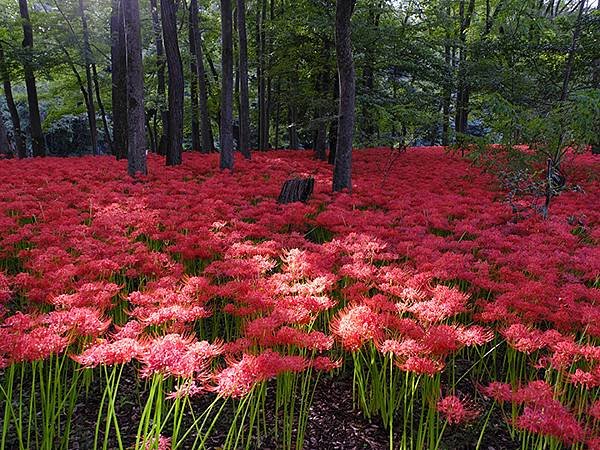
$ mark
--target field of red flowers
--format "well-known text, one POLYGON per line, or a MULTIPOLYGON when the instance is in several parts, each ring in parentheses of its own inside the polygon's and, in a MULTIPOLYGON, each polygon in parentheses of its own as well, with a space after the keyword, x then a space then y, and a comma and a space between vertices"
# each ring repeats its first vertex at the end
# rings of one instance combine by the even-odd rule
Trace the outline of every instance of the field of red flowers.
POLYGON ((588 154, 570 158, 563 168, 578 191, 566 191, 554 199, 546 221, 538 213, 515 217, 495 179, 440 148, 413 148, 391 161, 390 149, 358 150, 354 157, 354 193, 331 194, 331 167, 305 152, 276 151, 254 154, 254 160, 238 162, 235 173, 219 172, 217 155, 186 154, 184 166, 168 168, 151 156, 148 177, 131 181, 123 163, 101 157, 0 161, 0 397, 1 449, 70 449, 77 437, 71 426, 85 397, 97 392, 88 448, 150 449, 257 448, 268 438, 280 449, 303 449, 315 390, 323 381, 346 376, 355 410, 384 429, 390 449, 455 448, 444 439, 451 431, 469 428, 476 436, 474 447, 493 440, 495 418, 500 418, 517 449, 600 448, 600 160, 588 154), (293 176, 314 176, 316 190, 308 203, 276 204, 282 182, 293 176), (135 403, 136 414, 124 419, 120 411, 128 401, 135 403))

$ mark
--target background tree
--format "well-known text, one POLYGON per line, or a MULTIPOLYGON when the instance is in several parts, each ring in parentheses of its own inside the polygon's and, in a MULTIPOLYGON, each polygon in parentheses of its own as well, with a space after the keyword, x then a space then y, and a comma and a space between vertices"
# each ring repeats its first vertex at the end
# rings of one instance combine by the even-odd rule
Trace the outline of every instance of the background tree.
POLYGON ((17 107, 13 95, 10 74, 6 59, 5 59, 3 46, 0 41, 0 74, 2 78, 4 94, 12 122, 13 136, 15 143, 16 155, 19 159, 27 157, 25 141, 21 127, 21 123, 17 107))
POLYGON ((177 24, 176 15, 177 7, 174 0, 161 0, 161 13, 163 34, 168 71, 168 115, 167 136, 166 159, 167 165, 178 165, 182 163, 183 123, 183 95, 184 87, 183 70, 177 35, 177 24))
POLYGON ((139 7, 138 0, 122 0, 125 26, 127 73, 127 90, 128 154, 128 173, 132 176, 139 174, 147 175, 145 122, 144 99, 144 78, 142 54, 139 7))
POLYGON ((221 18, 222 40, 222 50, 221 105, 220 132, 220 169, 233 169, 233 61, 232 20, 231 0, 221 0, 221 18))
POLYGON ((127 157, 128 153, 128 127, 127 104, 127 63, 124 15, 124 0, 112 0, 111 21, 110 20, 111 32, 111 59, 112 101, 113 128, 114 144, 114 153, 118 160, 127 157))
POLYGON ((352 148, 354 128, 355 106, 355 72, 352 54, 351 33, 351 18, 354 10, 355 0, 337 0, 336 9, 336 51, 340 88, 338 134, 333 177, 333 191, 340 191, 344 189, 352 190, 352 180, 351 176, 352 162, 352 148))
POLYGON ((237 23, 239 35, 239 132, 238 147, 244 157, 248 159, 251 157, 249 143, 250 134, 249 111, 248 74, 248 55, 246 25, 246 10, 244 0, 237 0, 237 23))
POLYGON ((19 10, 22 21, 23 37, 22 45, 25 50, 24 61, 24 71, 29 109, 29 117, 33 152, 33 156, 45 156, 45 145, 41 122, 41 118, 39 109, 37 89, 33 66, 33 34, 28 7, 27 0, 19 0, 19 10))

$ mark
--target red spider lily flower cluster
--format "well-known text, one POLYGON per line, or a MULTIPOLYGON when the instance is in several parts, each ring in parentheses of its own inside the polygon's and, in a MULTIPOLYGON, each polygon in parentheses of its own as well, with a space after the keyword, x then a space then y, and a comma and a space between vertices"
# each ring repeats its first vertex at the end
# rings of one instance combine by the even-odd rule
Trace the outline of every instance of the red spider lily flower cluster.
MULTIPOLYGON (((555 399, 556 392, 547 382, 539 380, 529 383, 514 390, 508 384, 498 383, 493 383, 482 389, 485 394, 501 402, 507 401, 515 404, 522 405, 522 411, 515 421, 517 427, 534 433, 556 437, 566 444, 571 444, 588 440, 598 439, 594 434, 590 435, 591 430, 586 430, 585 426, 580 423, 572 412, 559 401, 555 399)), ((592 405, 589 410, 593 412, 595 405, 592 405)))
MULTIPOLYGON (((0 197, 0 367, 67 354, 83 366, 111 365, 139 361, 142 376, 160 375, 184 378, 172 397, 211 392, 237 397, 247 394, 256 384, 287 372, 339 369, 343 352, 353 353, 371 345, 403 371, 432 375, 443 371, 451 356, 466 347, 484 345, 496 337, 540 368, 559 375, 566 385, 589 391, 600 388, 600 179, 600 162, 585 154, 564 163, 571 182, 584 186, 584 193, 565 192, 553 202, 549 219, 534 215, 516 221, 491 176, 437 148, 419 148, 402 155, 384 177, 390 152, 383 148, 355 152, 353 195, 330 193, 330 168, 304 152, 272 152, 256 154, 252 161, 241 161, 235 174, 219 172, 217 155, 188 154, 185 165, 168 168, 151 155, 149 176, 133 184, 127 176, 124 162, 105 158, 6 160, 0 166, 3 191, 0 197), (305 204, 278 205, 276 199, 282 183, 292 174, 315 177, 314 196, 305 204)), ((521 413, 515 425, 532 432, 556 436, 566 442, 595 442, 599 406, 590 403, 588 411, 594 422, 584 422, 541 383, 514 390, 508 385, 492 383, 485 392, 496 399, 520 405, 521 413)), ((473 411, 457 398, 445 397, 437 406, 451 424, 469 419, 473 411)))
POLYGON ((470 421, 479 416, 479 411, 473 409, 467 405, 465 401, 454 395, 449 395, 439 400, 437 404, 437 409, 450 424, 459 424, 470 421))

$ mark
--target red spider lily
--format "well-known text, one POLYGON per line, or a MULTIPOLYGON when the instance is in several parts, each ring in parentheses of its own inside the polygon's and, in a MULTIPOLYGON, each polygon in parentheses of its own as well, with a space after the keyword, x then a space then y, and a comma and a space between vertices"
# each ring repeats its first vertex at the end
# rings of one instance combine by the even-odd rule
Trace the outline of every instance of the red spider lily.
POLYGON ((155 373, 159 373, 169 376, 189 378, 193 378, 206 371, 211 360, 222 353, 222 343, 211 344, 205 341, 199 342, 190 337, 185 337, 178 334, 169 334, 151 340, 144 346, 144 350, 139 359, 143 363, 142 376, 147 377, 155 373))
POLYGON ((276 376, 281 373, 286 372, 300 372, 304 370, 309 366, 309 362, 301 356, 283 356, 268 349, 267 351, 257 356, 245 353, 240 361, 232 360, 228 361, 228 367, 218 372, 214 375, 215 385, 214 390, 220 395, 227 397, 242 397, 248 393, 256 384, 260 382, 276 376))
POLYGON ((444 363, 443 362, 425 357, 415 356, 411 356, 405 359, 398 359, 395 363, 400 369, 406 372, 409 372, 420 375, 422 374, 432 376, 442 371, 444 367, 444 363))
POLYGON ((450 424, 461 424, 472 420, 479 416, 479 411, 470 408, 466 405, 465 401, 454 395, 450 395, 439 400, 437 404, 437 409, 450 424))
POLYGON ((380 338, 382 334, 381 324, 379 319, 379 315, 366 306, 355 306, 348 307, 341 311, 337 316, 330 324, 330 328, 334 336, 340 339, 343 347, 349 351, 356 351, 367 341, 380 338))
POLYGON ((73 359, 83 366, 90 367, 95 367, 99 365, 111 365, 124 364, 142 356, 144 351, 144 345, 135 339, 129 338, 122 338, 111 342, 101 341, 95 343, 90 346, 81 354, 72 356, 73 359))

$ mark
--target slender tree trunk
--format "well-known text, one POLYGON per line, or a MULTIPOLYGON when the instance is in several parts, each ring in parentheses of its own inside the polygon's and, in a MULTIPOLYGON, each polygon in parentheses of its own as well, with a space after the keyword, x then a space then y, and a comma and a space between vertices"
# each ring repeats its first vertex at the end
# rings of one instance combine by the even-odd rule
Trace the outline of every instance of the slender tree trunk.
POLYGON ((162 34, 159 17, 159 13, 156 0, 150 0, 152 20, 153 30, 155 41, 157 60, 156 72, 157 76, 157 86, 158 102, 162 127, 162 132, 160 138, 156 137, 158 144, 157 146, 159 155, 166 155, 169 115, 165 103, 166 84, 165 77, 165 58, 162 34))
POLYGON ((0 115, 0 154, 5 154, 8 158, 12 158, 14 155, 14 149, 12 143, 9 138, 7 129, 4 123, 4 118, 0 115))
POLYGON ((573 68, 574 61, 581 29, 581 25, 583 13, 585 5, 585 0, 580 0, 573 36, 567 59, 563 80, 563 83, 560 100, 562 101, 566 101, 569 93, 569 84, 573 68))
MULTIPOLYGON (((372 102, 368 101, 364 101, 362 111, 365 142, 368 145, 372 140, 377 131, 374 118, 372 112, 372 102)), ((375 80, 373 61, 371 57, 366 57, 363 71, 363 82, 367 98, 369 98, 374 94, 375 80)), ((381 1, 378 5, 371 4, 369 7, 369 25, 374 29, 376 36, 378 33, 382 6, 381 1)), ((376 54, 375 49, 371 48, 374 44, 376 46, 378 42, 371 40, 372 41, 367 50, 367 55, 372 54, 376 54)))
MULTIPOLYGON (((331 120, 328 133, 329 141, 329 148, 328 163, 332 165, 335 163, 335 158, 336 154, 337 144, 338 127, 339 119, 338 115, 340 110, 336 110, 336 116, 331 120)), ((339 106, 339 73, 336 71, 334 74, 332 86, 334 102, 336 100, 339 106)))
POLYGON ((95 63, 92 63, 92 73, 94 84, 96 99, 101 115, 102 122, 105 135, 105 141, 109 148, 110 153, 113 154, 114 151, 111 137, 108 125, 105 108, 102 100, 101 95, 96 65, 95 63))
POLYGON ((210 115, 208 107, 208 82, 204 64, 204 60, 201 36, 198 23, 198 5, 197 0, 190 0, 190 20, 194 29, 195 43, 195 61, 197 69, 197 76, 199 92, 199 109, 200 121, 201 153, 208 153, 214 151, 214 142, 210 120, 210 115))
POLYGON ((299 145, 296 121, 297 123, 297 115, 295 106, 292 101, 288 105, 288 123, 289 149, 298 149, 299 145))
MULTIPOLYGON (((449 135, 450 127, 450 110, 452 93, 453 77, 451 54, 451 46, 450 42, 451 38, 448 25, 446 28, 444 48, 445 76, 443 87, 443 96, 442 113, 443 117, 442 130, 442 146, 448 146, 450 141, 449 135)), ((446 18, 448 22, 450 21, 451 11, 449 3, 445 12, 447 17, 446 18)))
MULTIPOLYGON (((323 117, 325 109, 319 106, 316 111, 317 112, 316 123, 316 129, 314 143, 314 152, 315 158, 324 161, 327 159, 326 148, 326 122, 323 117)), ((327 81, 324 74, 320 74, 317 78, 317 90, 325 99, 327 95, 327 81)))
POLYGON ((274 148, 279 150, 280 146, 280 140, 279 142, 280 134, 280 125, 281 103, 281 81, 278 76, 275 86, 276 103, 275 112, 275 116, 274 118, 275 122, 274 126, 275 138, 274 148))
POLYGON ((232 15, 231 0, 221 0, 222 55, 221 99, 220 136, 220 168, 233 170, 233 62, 232 21, 232 15))
POLYGON ((245 158, 250 159, 251 156, 249 140, 250 136, 249 111, 248 74, 248 61, 245 1, 243 0, 237 0, 237 15, 239 38, 239 131, 239 140, 238 145, 241 152, 245 158))
POLYGON ((89 105, 91 93, 87 90, 83 80, 76 67, 74 62, 65 46, 59 43, 59 45, 65 57, 65 60, 69 66, 75 77, 81 93, 88 112, 88 123, 90 126, 90 130, 91 130, 89 110, 91 109, 89 105))
POLYGON ((146 124, 146 128, 149 140, 150 149, 153 153, 157 153, 156 132, 156 109, 152 109, 147 111, 145 115, 146 124))
POLYGON ((113 152, 117 159, 122 159, 128 156, 128 136, 127 89, 127 71, 126 44, 124 22, 124 6, 121 0, 112 0, 111 25, 111 67, 112 89, 112 119, 114 143, 113 152))
POLYGON ((475 4, 475 0, 470 0, 466 12, 465 9, 465 0, 460 0, 459 9, 459 18, 460 22, 459 39, 460 43, 459 54, 458 80, 456 106, 455 131, 462 134, 466 133, 467 129, 468 116, 469 86, 467 68, 467 53, 466 34, 470 26, 475 4))
POLYGON ((128 172, 131 176, 135 176, 139 173, 147 175, 145 121, 144 98, 144 78, 141 41, 140 17, 138 0, 122 0, 124 4, 125 32, 127 53, 127 86, 128 126, 128 172))
POLYGON ((335 28, 337 61, 340 87, 339 118, 337 146, 335 158, 333 180, 333 191, 340 191, 344 189, 352 190, 351 170, 352 166, 352 150, 355 110, 355 71, 352 53, 351 34, 351 20, 356 0, 336 0, 336 17, 335 28))
POLYGON ((191 123, 192 145, 192 151, 198 151, 201 149, 199 117, 198 111, 199 109, 198 96, 198 71, 196 61, 197 54, 196 47, 198 21, 197 16, 197 1, 191 0, 189 7, 189 24, 188 35, 190 58, 190 109, 191 123))
MULTIPOLYGON (((315 158, 323 161, 327 160, 327 155, 326 151, 327 143, 327 122, 324 117, 327 113, 325 108, 321 103, 327 101, 329 92, 329 72, 326 68, 321 70, 317 76, 316 91, 320 95, 319 104, 316 110, 317 114, 316 121, 316 131, 314 147, 315 158)), ((330 41, 326 39, 323 44, 323 58, 328 60, 330 51, 330 41)))
POLYGON ((19 158, 24 158, 27 156, 25 140, 22 132, 19 114, 12 93, 12 87, 10 78, 10 74, 6 65, 3 47, 0 44, 0 76, 2 77, 3 87, 8 109, 10 113, 17 156, 19 158))
POLYGON ((258 0, 257 4, 260 5, 257 15, 257 47, 258 63, 257 72, 258 94, 258 114, 259 118, 258 129, 259 135, 258 144, 259 150, 265 150, 268 148, 269 134, 269 96, 270 84, 267 78, 266 71, 267 36, 266 32, 267 10, 267 0, 258 0))
MULTIPOLYGON (((594 67, 593 76, 593 85, 596 89, 600 89, 600 56, 595 58, 593 62, 594 67)), ((600 120, 596 124, 596 140, 592 144, 592 154, 600 154, 600 120)), ((598 9, 600 9, 600 0, 598 5, 598 9)))
POLYGON ((177 7, 174 0, 161 0, 161 12, 163 35, 168 72, 168 110, 169 114, 168 118, 167 135, 166 164, 170 166, 175 165, 180 165, 182 161, 183 123, 183 104, 184 84, 182 62, 178 44, 177 33, 177 24, 176 15, 177 7))
POLYGON ((46 151, 43 133, 42 131, 36 83, 31 59, 33 58, 33 34, 28 9, 27 0, 19 0, 19 6, 24 38, 21 44, 25 50, 24 74, 28 100, 31 133, 33 153, 34 157, 45 156, 46 151))
POLYGON ((93 60, 89 43, 89 33, 85 13, 84 0, 79 0, 79 12, 82 25, 83 35, 83 49, 85 66, 87 91, 87 111, 91 142, 92 152, 94 155, 98 155, 97 134, 97 129, 95 107, 93 95, 93 83, 91 67, 93 60))

